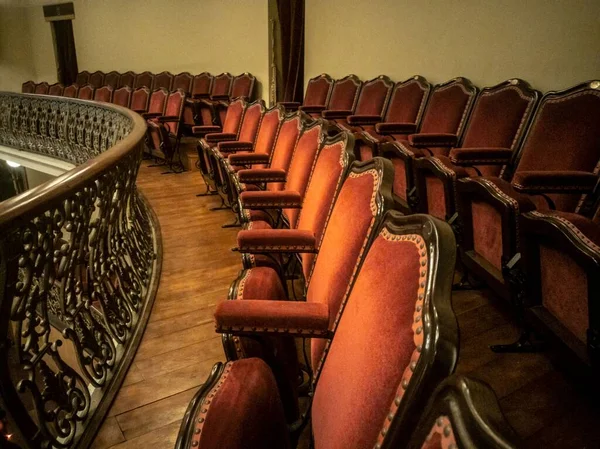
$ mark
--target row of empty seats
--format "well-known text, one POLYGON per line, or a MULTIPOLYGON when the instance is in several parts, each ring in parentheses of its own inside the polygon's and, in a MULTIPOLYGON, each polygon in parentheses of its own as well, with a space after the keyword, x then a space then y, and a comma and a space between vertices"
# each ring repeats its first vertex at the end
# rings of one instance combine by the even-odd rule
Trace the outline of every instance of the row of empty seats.
POLYGON ((458 326, 451 305, 451 289, 457 248, 451 227, 439 219, 420 214, 405 216, 396 210, 393 196, 394 166, 386 158, 376 157, 364 162, 356 161, 354 134, 342 130, 329 136, 332 124, 299 111, 286 112, 284 104, 267 109, 262 101, 248 103, 241 98, 230 103, 222 128, 205 125, 192 128, 200 138, 198 147, 201 171, 211 190, 223 194, 224 203, 234 208, 245 228, 238 233, 236 250, 242 252, 243 269, 231 285, 228 300, 218 304, 215 313, 216 332, 221 333, 228 364, 218 364, 187 410, 176 448, 294 447, 309 419, 315 448, 354 447, 472 447, 514 447, 514 434, 503 419, 492 392, 484 385, 451 376, 456 364, 458 348, 458 326), (297 341, 307 340, 309 347, 304 363, 299 361, 297 341), (300 397, 308 399, 310 407, 302 410, 300 397), (449 407, 451 396, 459 403, 449 407))

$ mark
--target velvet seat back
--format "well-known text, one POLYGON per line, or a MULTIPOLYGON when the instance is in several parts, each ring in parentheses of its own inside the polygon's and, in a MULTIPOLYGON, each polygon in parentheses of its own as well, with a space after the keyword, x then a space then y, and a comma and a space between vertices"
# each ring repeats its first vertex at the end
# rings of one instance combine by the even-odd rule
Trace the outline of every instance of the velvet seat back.
POLYGON ((96 89, 104 85, 104 80, 105 76, 104 72, 101 71, 97 71, 90 74, 88 83, 96 89))
POLYGON ((265 111, 264 104, 261 100, 254 103, 248 104, 245 111, 237 140, 241 141, 254 143, 255 142, 262 118, 265 111))
POLYGON ((334 83, 328 107, 329 110, 348 110, 353 111, 356 104, 362 83, 355 75, 349 75, 339 80, 334 83))
POLYGON ((195 76, 194 75, 191 91, 192 97, 208 97, 210 94, 213 81, 213 77, 209 72, 204 72, 195 76))
POLYGON ((147 110, 150 96, 150 92, 148 88, 144 87, 140 88, 134 90, 131 97, 130 105, 130 109, 135 110, 143 111, 147 110))
POLYGON ((148 107, 148 113, 159 113, 163 116, 165 110, 166 102, 168 96, 168 92, 164 89, 160 89, 154 90, 150 96, 148 107))
POLYGON ((94 96, 94 101, 109 102, 111 102, 113 94, 113 89, 111 86, 105 85, 95 91, 94 96))
POLYGON ((104 85, 106 85, 111 87, 116 90, 119 86, 120 78, 121 76, 119 72, 115 71, 110 71, 112 72, 107 73, 104 78, 104 85))
POLYGON ((307 86, 303 104, 306 106, 326 106, 330 96, 333 85, 333 80, 328 74, 322 74, 309 80, 307 86))
POLYGON ((271 154, 274 147, 284 119, 284 111, 276 106, 264 112, 258 131, 254 148, 254 153, 261 154, 271 154))
POLYGON ((93 86, 89 84, 84 86, 79 89, 77 94, 77 98, 85 100, 89 100, 93 99, 94 94, 95 90, 93 86))
POLYGON ((152 90, 154 76, 151 72, 146 71, 136 75, 136 76, 133 88, 146 87, 152 90))
MULTIPOLYGON (((546 94, 542 100, 525 139, 515 173, 527 171, 578 171, 598 173, 598 166, 600 159, 600 92, 600 82, 592 81, 561 92, 553 92, 546 94)), ((566 195, 548 195, 554 202, 558 211, 577 212, 582 196, 566 195)))
MULTIPOLYGON (((372 162, 354 165, 345 180, 334 203, 329 215, 310 278, 306 297, 308 302, 323 302, 329 307, 329 327, 332 329, 348 288, 352 282, 366 246, 381 214, 381 209, 391 204, 391 186, 393 178, 393 168, 391 162, 382 158, 374 158, 372 162), (364 166, 372 168, 362 170, 364 166)), ((311 339, 311 356, 312 366, 316 367, 323 354, 326 341, 322 339, 311 339)))
MULTIPOLYGON (((341 185, 347 169, 352 157, 349 151, 353 144, 353 138, 343 132, 338 139, 329 140, 324 143, 315 162, 314 167, 311 172, 303 202, 298 218, 297 229, 313 232, 317 243, 321 242, 328 215, 341 185)), ((302 253, 301 257, 304 277, 308 283, 310 276, 315 258, 313 253, 302 253)))
POLYGON ((437 384, 453 370, 457 356, 458 328, 451 307, 451 286, 455 256, 454 239, 448 225, 424 216, 403 217, 399 214, 391 214, 397 221, 396 226, 386 223, 375 232, 376 237, 370 247, 340 314, 334 338, 329 341, 325 357, 316 375, 316 384, 311 414, 315 448, 326 449, 388 447, 409 447, 407 441, 415 429, 417 420, 437 384))
POLYGON ((402 123, 413 123, 418 124, 424 111, 428 96, 431 90, 431 85, 422 77, 417 75, 405 81, 397 83, 394 87, 391 96, 384 120, 385 122, 402 123))
MULTIPOLYGON (((277 136, 275 146, 273 147, 270 168, 275 169, 288 170, 290 163, 300 136, 301 126, 301 118, 299 114, 295 113, 284 121, 277 136)), ((270 191, 276 191, 283 190, 285 183, 267 183, 266 189, 270 191)))
POLYGON ((224 133, 229 133, 237 135, 244 115, 244 111, 247 103, 243 100, 238 100, 229 104, 227 109, 227 113, 223 124, 222 131, 224 133))
MULTIPOLYGON (((514 150, 519 146, 535 108, 539 93, 531 88, 527 82, 517 79, 511 79, 492 87, 482 89, 474 104, 464 135, 460 148, 504 148, 514 150)), ((478 168, 482 176, 498 176, 503 166, 499 165, 483 165, 478 168)))
MULTIPOLYGON (((303 130, 295 147, 288 171, 285 186, 286 190, 297 192, 304 198, 310 175, 313 169, 320 146, 322 136, 323 122, 317 121, 311 126, 307 127, 303 130)), ((284 209, 283 212, 287 218, 290 228, 295 228, 298 221, 299 209, 284 209)))
POLYGON ((356 115, 374 115, 383 116, 390 96, 393 85, 392 81, 386 75, 381 75, 364 83, 361 90, 354 113, 356 115))
POLYGON ((63 95, 64 87, 61 83, 55 83, 49 87, 48 94, 51 95, 57 96, 61 96, 63 95))
POLYGON ((124 107, 129 107, 131 102, 132 90, 129 86, 125 86, 118 89, 114 92, 112 102, 117 105, 124 107))
POLYGON ((49 85, 47 82, 42 82, 38 84, 35 87, 34 93, 40 95, 48 95, 49 85))
POLYGON ((168 132, 174 135, 178 135, 180 122, 183 113, 183 109, 185 104, 185 100, 186 96, 184 91, 180 89, 171 92, 168 97, 166 103, 164 115, 170 117, 177 117, 178 121, 166 122, 165 127, 167 128, 168 132))
POLYGON ((173 90, 181 89, 184 92, 189 95, 191 91, 193 76, 188 72, 183 72, 176 75, 173 80, 172 89, 173 90))
POLYGON ((172 89, 173 81, 173 74, 167 71, 164 71, 155 75, 153 79, 152 88, 153 89, 163 88, 169 91, 172 89))
POLYGON ((127 86, 132 88, 133 89, 135 85, 136 73, 132 72, 133 71, 129 71, 122 74, 121 75, 118 84, 118 88, 122 87, 127 86))
POLYGON ((232 74, 225 72, 216 76, 215 75, 211 88, 210 97, 218 96, 229 95, 230 90, 232 82, 232 74))
POLYGON ((22 84, 21 92, 23 93, 27 93, 31 94, 34 93, 36 85, 35 84, 33 81, 28 81, 22 84))
POLYGON ((77 98, 79 87, 77 84, 71 84, 73 85, 66 86, 63 92, 63 96, 66 97, 73 98, 77 98))
POLYGON ((89 82, 90 73, 86 70, 86 71, 79 72, 76 77, 75 84, 82 85, 88 84, 89 82))
POLYGON ((232 82, 230 97, 232 98, 237 98, 241 97, 247 99, 247 100, 252 99, 255 81, 255 77, 249 73, 244 73, 235 77, 232 82))

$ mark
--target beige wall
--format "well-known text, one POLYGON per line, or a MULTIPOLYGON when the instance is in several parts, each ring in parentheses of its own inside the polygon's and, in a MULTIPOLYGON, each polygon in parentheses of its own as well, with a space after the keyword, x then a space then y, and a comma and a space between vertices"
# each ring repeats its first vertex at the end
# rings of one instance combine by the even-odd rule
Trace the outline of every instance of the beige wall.
POLYGON ((365 80, 385 73, 397 81, 419 73, 433 82, 440 82, 459 75, 466 76, 479 86, 494 84, 510 77, 521 77, 540 90, 562 89, 588 79, 600 77, 600 0, 306 0, 306 50, 305 79, 325 71, 338 78, 353 72, 365 80))
POLYGON ((20 91, 22 83, 35 77, 35 71, 30 57, 31 51, 30 42, 27 30, 27 12, 25 8, 21 8, 5 6, 0 6, 0 91, 20 91))

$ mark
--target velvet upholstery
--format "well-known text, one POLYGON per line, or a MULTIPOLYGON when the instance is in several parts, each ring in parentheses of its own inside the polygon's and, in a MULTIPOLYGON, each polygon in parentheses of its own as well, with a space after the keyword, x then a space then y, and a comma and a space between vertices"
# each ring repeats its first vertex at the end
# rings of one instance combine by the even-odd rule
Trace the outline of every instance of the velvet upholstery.
POLYGON ((362 116, 376 116, 383 117, 391 92, 393 84, 389 78, 383 74, 372 80, 365 82, 362 87, 355 110, 355 115, 362 116))
POLYGON ((225 133, 233 133, 237 135, 244 115, 245 109, 245 104, 242 100, 238 100, 233 102, 228 106, 226 118, 223 124, 222 131, 225 133))
MULTIPOLYGON (((289 167, 300 136, 301 126, 301 120, 300 115, 296 114, 283 122, 279 131, 275 145, 272 152, 272 157, 269 164, 271 169, 278 169, 286 171, 289 167)), ((266 190, 282 190, 285 185, 283 182, 275 182, 267 184, 266 190)))
POLYGON ((493 206, 481 201, 472 201, 473 233, 473 238, 474 250, 500 271, 502 268, 502 232, 498 225, 501 221, 501 215, 493 206))
MULTIPOLYGON (((509 148, 455 148, 449 153, 449 158, 452 163, 458 165, 464 165, 468 166, 479 165, 487 166, 494 165, 504 165, 508 163, 513 153, 513 150, 509 148)), ((495 169, 492 173, 486 172, 486 174, 494 175, 494 173, 499 174, 495 169)))
POLYGON ((103 84, 111 87, 115 90, 119 88, 119 83, 121 75, 119 72, 115 71, 111 71, 105 75, 103 84))
POLYGON ((252 299, 271 300, 279 301, 280 300, 286 300, 287 296, 283 285, 277 271, 266 267, 256 267, 245 271, 240 275, 240 283, 236 291, 235 299, 240 300, 252 299))
POLYGON ((168 92, 164 89, 158 89, 153 91, 151 95, 149 100, 147 113, 154 114, 164 115, 166 105, 168 96, 168 92))
POLYGON ((124 107, 129 107, 131 102, 132 94, 132 89, 128 86, 124 86, 114 91, 112 100, 113 104, 115 104, 124 107))
POLYGON ((121 75, 117 86, 118 88, 126 86, 130 87, 133 89, 135 86, 135 79, 137 75, 133 72, 129 71, 122 74, 121 75))
POLYGON ((194 75, 191 91, 191 95, 195 98, 207 98, 210 94, 213 81, 213 77, 209 72, 204 72, 195 76, 194 75))
POLYGON ((210 94, 210 98, 229 96, 230 91, 233 77, 230 73, 225 72, 215 76, 212 83, 210 94))
POLYGON ((24 93, 30 93, 28 94, 34 93, 36 85, 35 84, 33 81, 28 81, 24 83, 23 83, 21 88, 21 92, 24 93))
POLYGON ((442 147, 455 147, 458 141, 457 135, 450 133, 420 133, 418 134, 412 134, 408 136, 408 140, 409 144, 417 148, 442 147))
POLYGON ((271 182, 286 183, 286 171, 282 169, 272 169, 258 168, 256 169, 245 169, 238 172, 237 175, 240 182, 245 183, 262 183, 271 182))
POLYGON ((91 73, 89 77, 88 83, 96 89, 100 87, 106 83, 104 81, 105 75, 104 73, 100 71, 96 71, 96 72, 91 73))
POLYGON ((130 109, 134 111, 138 111, 143 112, 148 110, 150 96, 150 92, 148 88, 141 88, 135 89, 131 95, 130 109))
POLYGON ((56 83, 49 86, 48 93, 50 95, 61 96, 63 95, 64 87, 61 83, 56 83))
POLYGON ((227 154, 231 154, 235 153, 239 151, 249 151, 253 149, 254 143, 250 141, 239 141, 225 141, 217 143, 217 148, 220 153, 224 155, 227 154))
POLYGON ((456 78, 445 83, 435 86, 432 91, 423 118, 420 129, 420 133, 446 133, 460 135, 465 124, 468 113, 477 91, 467 79, 463 78, 456 78))
MULTIPOLYGON (((255 141, 264 111, 264 104, 260 101, 253 104, 249 104, 246 108, 237 140, 254 142, 255 141)), ((223 132, 227 132, 225 128, 223 132)))
POLYGON ((312 78, 308 81, 304 99, 303 106, 326 106, 330 96, 333 85, 333 81, 329 75, 325 74, 320 75, 312 78))
POLYGON ((328 106, 328 110, 354 110, 358 97, 362 83, 355 75, 349 75, 344 78, 338 80, 334 83, 328 106))
POLYGON ((263 153, 247 152, 243 152, 236 154, 232 154, 228 157, 228 161, 232 167, 232 170, 237 172, 238 170, 242 168, 241 166, 261 164, 268 164, 271 156, 268 154, 263 153))
MULTIPOLYGON (((432 87, 423 77, 415 76, 405 81, 398 83, 394 86, 386 113, 384 118, 384 122, 391 123, 407 123, 418 125, 422 116, 429 93, 432 87)), ((411 133, 417 130, 412 130, 411 133)))
POLYGON ((63 92, 63 96, 66 97, 73 98, 77 98, 79 87, 77 84, 71 84, 73 85, 66 86, 63 92))
POLYGON ((75 84, 82 85, 84 85, 89 83, 89 79, 90 73, 87 71, 83 71, 78 73, 75 82, 75 84))
POLYGON ((238 233, 237 238, 237 244, 241 252, 263 253, 266 252, 314 252, 316 249, 316 241, 313 233, 305 230, 283 229, 271 229, 266 231, 258 230, 243 230, 238 233))
POLYGON ((113 94, 113 88, 110 86, 106 85, 101 87, 95 91, 94 96, 94 101, 111 102, 113 94))
POLYGON ((384 134, 411 134, 416 131, 417 125, 413 123, 393 122, 387 123, 383 122, 375 125, 375 129, 377 133, 384 134))
POLYGON ((574 192, 589 193, 592 191, 598 180, 597 174, 580 171, 518 171, 513 178, 512 183, 516 190, 520 192, 535 193, 536 191, 553 192, 574 192))
POLYGON ((35 94, 42 95, 47 95, 49 90, 49 84, 46 82, 41 82, 43 83, 39 83, 36 85, 33 93, 35 94))
POLYGON ((142 87, 147 87, 148 89, 152 89, 154 76, 153 74, 147 71, 141 73, 136 75, 136 76, 133 88, 137 88, 142 87))
POLYGON ((253 95, 255 81, 255 77, 248 73, 244 73, 235 77, 232 82, 230 97, 233 99, 242 97, 248 100, 252 99, 253 95))
POLYGON ((172 90, 180 89, 188 95, 191 95, 193 76, 188 72, 182 72, 174 76, 172 86, 172 90))
POLYGON ((268 208, 301 207, 302 203, 302 197, 298 192, 294 191, 283 190, 281 191, 273 191, 269 192, 259 191, 248 191, 240 193, 240 199, 241 203, 244 208, 268 208))
POLYGON ((79 88, 79 89, 77 93, 77 98, 85 100, 92 100, 94 95, 95 88, 91 85, 89 84, 79 88))

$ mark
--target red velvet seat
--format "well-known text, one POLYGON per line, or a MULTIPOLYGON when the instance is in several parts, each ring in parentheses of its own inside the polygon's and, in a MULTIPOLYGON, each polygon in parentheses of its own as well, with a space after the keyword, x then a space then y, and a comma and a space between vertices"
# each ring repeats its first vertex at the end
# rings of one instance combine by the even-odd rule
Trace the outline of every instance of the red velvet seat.
MULTIPOLYGON (((223 124, 224 118, 223 116, 219 117, 216 108, 216 104, 220 101, 229 101, 233 78, 230 73, 225 72, 214 77, 212 83, 209 97, 200 99, 200 101, 194 102, 194 118, 195 122, 206 126, 223 124)), ((227 113, 222 111, 222 115, 227 113)))
POLYGON ((405 138, 382 144, 379 151, 380 155, 392 160, 395 168, 394 186, 393 190, 395 199, 398 206, 403 212, 411 212, 416 206, 416 201, 413 172, 414 160, 419 157, 430 156, 447 155, 450 148, 456 145, 461 136, 478 89, 468 79, 459 77, 435 86, 430 95, 423 117, 419 132, 415 134, 414 124, 406 124, 396 129, 396 134, 405 134, 405 138))
MULTIPOLYGON (((335 318, 335 333, 315 371, 310 419, 315 449, 386 447, 407 447, 422 412, 439 382, 454 369, 457 356, 458 330, 450 299, 451 283, 455 254, 454 238, 448 225, 426 216, 405 217, 393 212, 382 224, 367 232, 374 240, 365 244, 352 280, 336 279, 337 286, 344 292, 340 312, 328 310, 335 318)), ((286 432, 284 424, 285 396, 276 394, 277 370, 269 372, 265 363, 254 358, 236 360, 235 353, 225 367, 217 365, 204 387, 191 402, 181 427, 176 449, 192 446, 202 449, 221 447, 232 449, 246 447, 286 448, 294 437, 286 432)), ((308 323, 319 326, 317 302, 273 301, 227 301, 218 307, 216 315, 217 324, 234 319, 237 304, 244 303, 245 309, 279 310, 272 317, 280 322, 275 328, 258 325, 256 331, 233 324, 231 331, 240 342, 248 333, 281 341, 284 334, 317 335, 308 323), (282 313, 288 310, 295 314, 288 317, 282 313)), ((372 220, 369 194, 363 197, 362 193, 367 190, 368 173, 373 172, 373 163, 362 167, 362 176, 347 179, 338 203, 349 189, 356 193, 356 211, 368 222, 372 220)), ((377 183, 391 183, 391 163, 383 172, 377 183)), ((382 188, 376 188, 377 195, 381 200, 382 188)), ((357 167, 352 172, 359 176, 361 170, 357 167)))
POLYGON ((405 81, 396 83, 393 89, 383 120, 377 124, 363 126, 363 131, 357 134, 357 158, 364 161, 369 160, 378 154, 378 145, 382 142, 405 138, 407 129, 416 132, 420 124, 431 89, 431 85, 422 77, 417 75, 405 81))
POLYGON ((157 89, 162 88, 166 89, 168 91, 172 90, 174 75, 167 71, 163 71, 163 72, 156 74, 153 79, 152 86, 153 90, 157 89))
POLYGON ((323 112, 323 117, 335 123, 340 128, 352 132, 358 132, 363 130, 365 126, 372 126, 382 121, 393 87, 393 83, 386 75, 380 75, 374 79, 364 82, 358 98, 355 110, 350 114, 346 111, 339 111, 329 110, 323 112))
POLYGON ((539 92, 531 88, 527 82, 517 79, 511 79, 492 87, 485 87, 476 99, 461 142, 449 152, 448 156, 426 157, 414 161, 416 194, 418 201, 417 212, 430 214, 444 220, 450 219, 456 214, 455 197, 457 179, 467 176, 499 176, 519 147, 535 110, 539 97, 539 92))
POLYGON ((74 84, 83 85, 88 84, 89 82, 90 73, 86 70, 78 73, 74 84))
POLYGON ((501 295, 517 303, 523 289, 522 270, 518 255, 521 249, 522 236, 520 223, 522 214, 536 209, 542 211, 552 209, 564 212, 580 213, 589 207, 590 196, 598 180, 598 164, 600 160, 600 129, 597 125, 600 121, 600 81, 592 81, 558 92, 548 92, 542 99, 516 159, 499 177, 462 178, 457 184, 457 205, 461 230, 461 258, 468 272, 483 280, 501 295))
POLYGON ((132 71, 129 71, 122 74, 121 75, 117 86, 118 88, 127 86, 132 88, 133 89, 135 85, 136 73, 132 71))
MULTIPOLYGON (((152 143, 151 148, 160 151, 165 162, 168 166, 171 172, 178 173, 184 170, 179 151, 179 147, 181 138, 182 118, 186 95, 183 90, 179 89, 170 93, 167 98, 164 111, 161 115, 157 114, 144 114, 147 118, 149 141, 152 143)), ((152 153, 155 158, 157 153, 152 153)))
POLYGON ((104 85, 110 86, 111 87, 115 90, 122 86, 120 86, 120 79, 121 75, 119 72, 115 71, 110 71, 112 72, 107 73, 104 78, 104 85))
POLYGON ((37 84, 36 85, 33 93, 40 95, 47 95, 49 90, 49 84, 46 82, 42 82, 37 84))
POLYGON ((191 95, 192 87, 193 76, 188 72, 182 72, 174 76, 173 80, 172 89, 173 90, 181 89, 186 93, 186 97, 191 95))
POLYGON ((317 117, 322 116, 326 118, 326 114, 338 114, 342 111, 346 111, 349 116, 356 107, 362 83, 357 76, 352 74, 335 81, 327 107, 324 111, 321 106, 311 106, 303 107, 302 110, 313 117, 317 117))
POLYGON ((424 410, 411 438, 411 443, 406 447, 428 449, 474 449, 478 448, 501 449, 514 449, 522 447, 522 443, 508 423, 501 410, 498 401, 491 387, 483 382, 457 375, 453 375, 448 378, 438 387, 429 400, 429 404, 424 410))
MULTIPOLYGON (((147 112, 148 108, 150 96, 150 90, 145 87, 135 89, 131 95, 131 99, 129 108, 135 112, 140 113, 147 112)), ((121 89, 118 90, 121 91, 121 89)))
POLYGON ((48 92, 49 95, 59 96, 63 96, 64 86, 60 83, 57 83, 50 85, 48 92))
MULTIPOLYGON (((131 103, 132 95, 132 90, 130 86, 125 86, 118 89, 114 92, 112 100, 113 104, 119 105, 120 106, 129 108, 131 103)), ((139 109, 145 109, 147 106, 144 101, 140 98, 140 102, 135 106, 139 109)), ((146 99, 150 98, 147 94, 146 99)))
POLYGON ((186 99, 186 105, 184 111, 184 129, 190 135, 192 126, 199 125, 203 123, 202 117, 196 115, 201 111, 194 105, 201 99, 205 99, 209 98, 213 81, 213 77, 209 72, 204 72, 195 76, 194 76, 191 89, 191 98, 186 99))
POLYGON ((63 95, 64 97, 73 98, 77 98, 78 94, 79 86, 76 84, 71 84, 73 85, 66 86, 63 91, 63 95))
POLYGON ((215 116, 212 120, 218 119, 219 123, 222 123, 225 117, 227 107, 230 101, 234 99, 241 98, 245 99, 247 101, 251 101, 254 96, 254 92, 255 78, 251 73, 245 72, 233 78, 229 95, 229 98, 222 98, 213 102, 213 106, 215 109, 215 116))
POLYGON ((133 87, 135 88, 144 87, 148 87, 146 88, 152 89, 153 84, 154 76, 151 72, 146 71, 136 75, 133 87))
POLYGON ((586 372, 591 366, 596 377, 600 370, 600 312, 598 306, 600 271, 600 211, 597 204, 594 216, 555 211, 534 211, 523 214, 521 220, 523 267, 527 281, 523 287, 526 300, 521 304, 526 307, 526 332, 532 327, 539 331, 557 347, 563 349, 563 356, 574 366, 581 364, 586 372))
POLYGON ((91 84, 89 84, 84 86, 80 87, 77 93, 77 98, 85 100, 92 100, 94 95, 95 89, 91 84))
POLYGON ((113 92, 113 88, 110 86, 106 85, 101 87, 94 92, 94 101, 109 102, 113 101, 112 100, 113 92))
POLYGON ((24 83, 23 83, 21 88, 21 92, 23 93, 27 93, 31 94, 34 93, 36 85, 34 81, 28 81, 24 83))
POLYGON ((89 77, 88 83, 96 89, 104 85, 104 80, 105 76, 104 72, 100 71, 96 71, 96 72, 91 73, 89 77))
MULTIPOLYGON (((137 100, 136 92, 137 93, 139 89, 136 89, 134 92, 131 104, 131 109, 135 112, 139 113, 145 118, 150 118, 154 116, 159 116, 164 115, 164 111, 166 106, 166 101, 169 94, 167 90, 163 89, 158 89, 152 92, 150 96, 148 101, 146 110, 142 109, 134 109, 134 99, 137 100)), ((146 88, 144 92, 148 92, 146 88)))
POLYGON ((324 73, 320 75, 312 78, 308 81, 303 103, 295 102, 279 102, 287 111, 301 110, 305 107, 320 107, 325 110, 330 97, 334 81, 328 74, 324 73))

